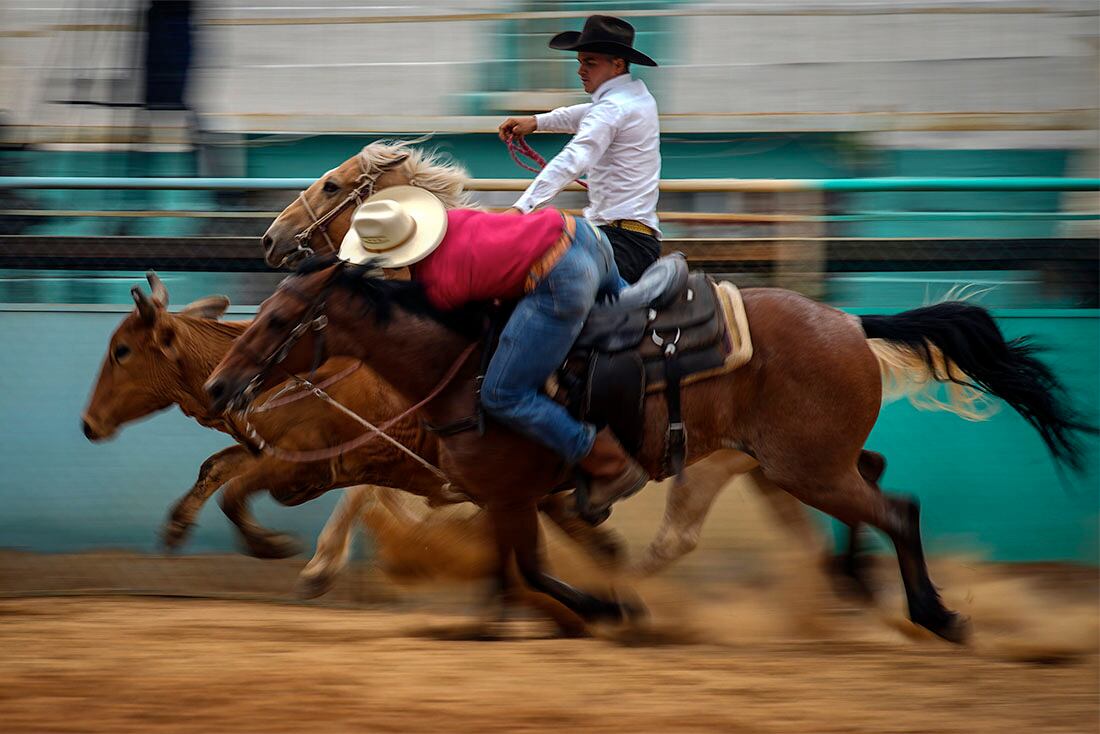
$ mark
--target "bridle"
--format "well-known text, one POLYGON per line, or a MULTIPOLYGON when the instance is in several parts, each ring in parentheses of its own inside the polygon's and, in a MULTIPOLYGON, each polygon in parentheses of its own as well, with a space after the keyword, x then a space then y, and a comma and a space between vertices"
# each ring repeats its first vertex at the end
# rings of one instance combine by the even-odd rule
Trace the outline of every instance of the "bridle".
POLYGON ((300 339, 311 329, 317 332, 312 368, 308 379, 293 374, 282 368, 288 378, 368 429, 369 432, 335 447, 303 451, 289 451, 270 444, 260 436, 250 419, 251 413, 264 411, 274 406, 271 401, 283 400, 281 391, 260 406, 250 405, 242 413, 247 434, 263 452, 285 461, 299 463, 330 460, 364 445, 374 438, 382 438, 442 480, 441 495, 451 501, 461 501, 469 498, 455 487, 454 482, 437 467, 387 434, 389 428, 418 411, 437 397, 453 380, 478 345, 475 340, 458 357, 439 382, 425 398, 379 426, 374 425, 327 394, 323 388, 326 384, 316 385, 311 381, 324 358, 324 331, 330 321, 324 311, 328 298, 342 271, 349 264, 340 260, 336 265, 320 293, 313 299, 292 286, 289 279, 280 285, 280 289, 289 292, 308 306, 306 313, 281 342, 266 357, 258 358, 242 342, 237 345, 260 369, 247 385, 242 395, 258 391, 272 369, 280 366, 300 339))
POLYGON ((300 201, 311 221, 306 227, 294 235, 295 247, 282 258, 276 267, 280 268, 301 257, 309 257, 315 254, 314 249, 308 245, 318 228, 329 246, 335 253, 339 250, 328 234, 327 225, 332 219, 353 203, 360 204, 372 195, 378 180, 387 169, 401 162, 404 158, 388 162, 385 167, 369 162, 361 151, 356 157, 362 173, 356 178, 357 185, 344 199, 322 215, 318 215, 308 201, 305 190, 301 191, 295 201, 300 201))
MULTIPOLYGON (((237 346, 261 368, 245 387, 244 395, 259 389, 273 368, 279 367, 302 337, 310 330, 317 332, 313 361, 310 372, 310 380, 314 376, 324 357, 324 331, 328 324, 328 318, 324 311, 329 295, 346 263, 339 260, 321 292, 316 299, 312 299, 291 285, 289 279, 285 281, 279 286, 279 290, 291 293, 308 307, 303 317, 288 333, 286 337, 266 357, 258 358, 243 342, 237 346)), ((288 371, 287 377, 294 377, 288 371)))

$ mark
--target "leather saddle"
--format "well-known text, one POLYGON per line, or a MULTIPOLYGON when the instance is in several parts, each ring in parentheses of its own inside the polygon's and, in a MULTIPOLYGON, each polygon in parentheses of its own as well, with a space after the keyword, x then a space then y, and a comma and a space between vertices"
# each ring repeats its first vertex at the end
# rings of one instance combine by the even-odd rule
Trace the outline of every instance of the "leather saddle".
POLYGON ((684 256, 676 254, 661 258, 646 270, 638 282, 621 291, 616 301, 597 305, 591 312, 557 380, 566 391, 566 404, 574 415, 599 427, 610 426, 628 451, 635 454, 641 447, 645 395, 663 388, 669 409, 665 468, 666 476, 681 472, 686 451, 686 436, 680 411, 681 379, 689 375, 722 366, 727 352, 724 344, 725 322, 712 280, 703 273, 690 274, 684 256))
MULTIPOLYGON (((644 400, 647 393, 663 389, 668 406, 664 476, 682 472, 687 440, 680 409, 681 378, 723 366, 726 355, 725 321, 712 279, 702 273, 690 274, 684 256, 678 253, 660 258, 634 284, 622 290, 615 299, 594 306, 564 365, 556 373, 559 387, 556 398, 577 418, 594 424, 599 428, 610 426, 628 452, 637 454, 643 439, 644 400)), ((510 314, 510 309, 495 312, 486 334, 478 383, 478 394, 501 328, 510 314)), ((427 429, 445 436, 473 429, 484 431, 484 415, 479 403, 476 414, 442 426, 424 423, 427 429)))

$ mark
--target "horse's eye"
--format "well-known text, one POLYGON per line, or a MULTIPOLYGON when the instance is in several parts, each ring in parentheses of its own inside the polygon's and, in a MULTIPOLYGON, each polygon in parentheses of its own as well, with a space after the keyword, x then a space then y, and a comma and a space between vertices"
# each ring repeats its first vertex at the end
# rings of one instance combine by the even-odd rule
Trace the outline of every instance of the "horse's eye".
POLYGON ((268 318, 269 327, 273 329, 280 329, 284 328, 287 324, 286 320, 276 315, 273 315, 268 318))
POLYGON ((121 344, 114 348, 113 357, 116 362, 120 362, 130 355, 131 349, 127 345, 121 344))
POLYGON ((325 193, 329 193, 329 194, 337 192, 340 188, 338 184, 328 179, 323 185, 322 189, 325 193))

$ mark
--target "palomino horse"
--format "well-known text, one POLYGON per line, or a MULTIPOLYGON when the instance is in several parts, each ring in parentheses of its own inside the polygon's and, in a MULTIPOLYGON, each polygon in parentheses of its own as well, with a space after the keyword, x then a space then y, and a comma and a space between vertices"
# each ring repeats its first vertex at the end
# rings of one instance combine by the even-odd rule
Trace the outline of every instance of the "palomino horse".
MULTIPOLYGON (((406 181, 439 194, 448 208, 470 205, 463 190, 468 176, 460 166, 440 161, 412 145, 416 142, 379 141, 365 147, 362 151, 326 173, 298 196, 274 221, 262 238, 268 264, 277 267, 298 261, 308 254, 332 253, 349 229, 353 204, 371 191, 406 181), (375 179, 373 171, 385 171, 375 179)), ((657 533, 633 569, 639 575, 652 575, 695 548, 705 519, 715 499, 733 474, 749 473, 770 510, 793 537, 816 551, 818 533, 799 503, 767 479, 751 458, 737 454, 717 455, 687 470, 687 481, 693 491, 669 490, 666 511, 657 533)), ((858 558, 858 527, 852 527, 847 553, 838 559, 833 569, 843 590, 851 590, 864 597, 871 595, 858 558)), ((864 450, 857 461, 864 478, 876 485, 886 466, 882 455, 864 450)))
MULTIPOLYGON (((1056 458, 1080 467, 1080 450, 1075 431, 1094 431, 1064 406, 1060 383, 1024 342, 1006 342, 988 311, 966 303, 945 303, 892 316, 853 317, 784 289, 755 288, 742 291, 756 349, 750 361, 738 370, 684 387, 683 413, 689 437, 688 463, 722 450, 759 464, 765 478, 796 498, 848 524, 867 523, 886 533, 895 546, 912 621, 953 642, 966 639, 967 622, 944 606, 928 574, 920 537, 918 505, 912 500, 880 493, 858 470, 857 460, 880 409, 883 377, 877 355, 891 355, 910 366, 923 365, 925 377, 962 383, 1004 399, 1037 429, 1056 458)), ((254 322, 236 342, 205 384, 215 409, 247 409, 261 390, 282 381, 285 372, 302 373, 317 359, 352 357, 363 361, 410 403, 429 396, 421 411, 429 422, 445 425, 475 412, 476 347, 484 317, 476 308, 441 314, 431 306, 419 283, 384 280, 373 275, 370 266, 353 266, 329 256, 308 260, 264 302, 254 322)), ((490 421, 483 437, 472 431, 441 437, 437 466, 452 484, 487 509, 497 542, 502 581, 513 556, 525 581, 585 619, 620 618, 633 612, 626 604, 581 592, 544 572, 539 553, 537 503, 567 476, 559 458, 547 449, 490 421)), ((652 477, 662 475, 668 410, 663 396, 651 395, 645 400, 643 441, 637 457, 652 477)))
MULTIPOLYGON (((236 525, 250 554, 259 557, 287 557, 301 551, 295 538, 262 527, 249 512, 246 500, 253 493, 267 490, 280 504, 298 505, 330 489, 365 483, 377 486, 375 490, 358 487, 348 492, 318 540, 318 552, 299 577, 299 592, 311 597, 325 592, 347 559, 347 538, 357 518, 364 515, 376 531, 385 513, 368 514, 378 497, 391 515, 395 513, 382 488, 395 486, 426 497, 434 506, 462 499, 440 495, 433 476, 408 456, 372 436, 307 393, 290 394, 272 401, 272 409, 253 416, 256 433, 281 445, 277 455, 263 454, 246 423, 210 410, 202 384, 249 322, 218 322, 229 303, 224 297, 208 297, 172 313, 167 310, 168 291, 156 275, 149 273, 152 297, 134 288, 135 308, 115 330, 83 418, 84 433, 93 442, 109 438, 123 425, 173 405, 203 425, 230 434, 240 442, 206 459, 192 489, 175 504, 162 535, 169 548, 182 544, 204 502, 222 486, 221 504, 227 516, 236 525)), ((314 375, 339 401, 370 420, 389 421, 406 409, 398 396, 373 373, 354 360, 335 360, 314 375)), ((548 517, 590 553, 605 557, 615 548, 609 533, 594 529, 568 513, 564 496, 540 505, 548 517)), ((413 416, 406 416, 392 424, 391 433, 406 446, 433 461, 437 441, 413 416)))

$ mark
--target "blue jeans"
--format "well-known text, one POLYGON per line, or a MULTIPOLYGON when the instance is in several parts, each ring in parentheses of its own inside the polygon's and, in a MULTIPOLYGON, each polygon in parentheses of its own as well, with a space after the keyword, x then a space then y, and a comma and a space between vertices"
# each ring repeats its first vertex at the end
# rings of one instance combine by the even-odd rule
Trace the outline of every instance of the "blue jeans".
POLYGON ((599 294, 616 294, 623 286, 607 236, 579 217, 574 242, 557 263, 527 296, 519 302, 501 334, 498 346, 487 371, 481 397, 484 410, 500 422, 559 453, 568 463, 575 464, 590 452, 595 436, 595 427, 572 418, 565 408, 549 398, 544 391, 544 383, 564 362, 599 294))

